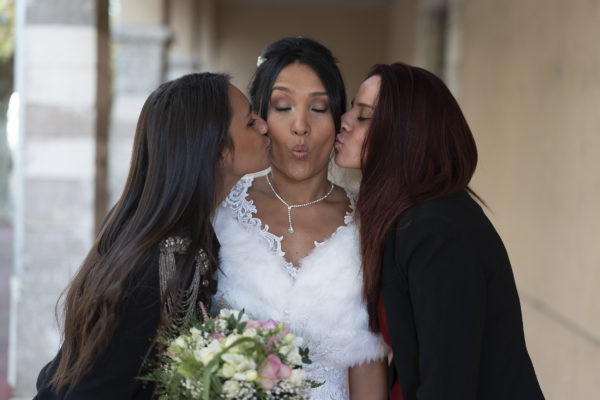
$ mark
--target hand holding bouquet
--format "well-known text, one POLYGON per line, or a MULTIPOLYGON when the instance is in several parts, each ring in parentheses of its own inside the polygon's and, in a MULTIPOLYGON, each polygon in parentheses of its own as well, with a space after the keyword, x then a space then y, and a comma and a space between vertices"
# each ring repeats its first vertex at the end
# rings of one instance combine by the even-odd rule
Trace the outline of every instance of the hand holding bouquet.
POLYGON ((211 319, 203 312, 204 320, 179 331, 179 336, 163 339, 165 350, 161 357, 158 367, 141 379, 157 383, 158 400, 175 399, 187 400, 198 399, 308 399, 310 387, 319 386, 306 379, 302 364, 309 364, 308 349, 301 348, 302 339, 293 335, 284 325, 273 320, 261 321, 249 320, 242 310, 222 309, 217 317, 211 319))

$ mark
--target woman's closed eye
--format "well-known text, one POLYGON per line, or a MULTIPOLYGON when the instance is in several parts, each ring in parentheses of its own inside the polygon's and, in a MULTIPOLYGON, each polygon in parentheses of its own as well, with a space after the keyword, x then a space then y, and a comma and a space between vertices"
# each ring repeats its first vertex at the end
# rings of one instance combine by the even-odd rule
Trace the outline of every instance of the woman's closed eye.
POLYGON ((368 117, 358 116, 357 119, 359 122, 368 121, 366 120, 371 120, 372 118, 373 117, 368 117))
POLYGON ((250 119, 247 125, 250 128, 254 126, 256 122, 256 118, 251 118, 253 119, 250 119))
MULTIPOLYGON (((311 111, 313 111, 319 113, 326 113, 330 110, 329 109, 328 107, 311 107, 311 111)), ((276 106, 274 107, 275 111, 282 112, 289 111, 293 108, 291 107, 280 107, 276 106)))

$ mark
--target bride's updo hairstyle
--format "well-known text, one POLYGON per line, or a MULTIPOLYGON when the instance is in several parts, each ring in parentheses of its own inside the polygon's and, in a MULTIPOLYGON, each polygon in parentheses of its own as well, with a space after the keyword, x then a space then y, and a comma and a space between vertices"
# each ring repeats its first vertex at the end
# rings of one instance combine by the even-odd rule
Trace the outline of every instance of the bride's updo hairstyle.
POLYGON ((229 130, 231 115, 228 92, 230 80, 224 74, 196 73, 163 84, 150 94, 142 108, 135 132, 130 169, 123 193, 110 214, 68 289, 64 303, 64 337, 59 365, 52 381, 55 391, 76 384, 107 348, 118 324, 126 301, 145 301, 149 310, 160 309, 163 324, 170 324, 171 316, 164 314, 159 292, 155 298, 133 299, 132 293, 149 274, 155 275, 158 283, 158 265, 159 243, 170 235, 185 235, 191 242, 165 294, 177 293, 187 285, 193 273, 194 257, 202 247, 212 261, 217 255, 213 254, 211 217, 215 201, 215 177, 222 151, 232 145, 229 130))
POLYGON ((266 120, 273 86, 281 70, 290 64, 297 62, 307 65, 312 68, 319 77, 325 88, 330 100, 330 104, 336 132, 340 130, 341 116, 346 110, 346 96, 344 84, 341 74, 337 66, 337 61, 327 47, 312 39, 301 37, 289 37, 278 40, 267 46, 258 58, 258 67, 249 85, 249 94, 253 107, 261 118, 266 120))
POLYGON ((363 145, 361 170, 363 175, 357 203, 357 210, 360 220, 361 253, 364 271, 363 292, 369 313, 370 328, 374 331, 379 330, 377 308, 381 291, 381 257, 388 231, 398 216, 409 208, 430 200, 454 194, 466 190, 480 200, 468 186, 477 164, 477 150, 473 136, 466 120, 456 100, 441 79, 424 69, 400 63, 388 65, 379 64, 372 67, 367 77, 378 75, 381 79, 380 89, 369 131, 363 145))

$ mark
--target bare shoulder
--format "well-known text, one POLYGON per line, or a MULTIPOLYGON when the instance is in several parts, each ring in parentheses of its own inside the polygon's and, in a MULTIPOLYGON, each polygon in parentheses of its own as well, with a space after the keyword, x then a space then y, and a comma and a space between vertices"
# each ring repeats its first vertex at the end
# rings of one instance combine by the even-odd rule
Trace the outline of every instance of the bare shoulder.
POLYGON ((249 187, 248 192, 249 198, 254 200, 259 199, 266 197, 270 197, 272 193, 267 183, 265 176, 261 176, 254 179, 251 186, 249 187))
POLYGON ((339 186, 335 185, 333 190, 331 194, 326 200, 326 204, 335 209, 339 213, 344 214, 348 211, 351 211, 350 204, 350 199, 345 189, 339 186))

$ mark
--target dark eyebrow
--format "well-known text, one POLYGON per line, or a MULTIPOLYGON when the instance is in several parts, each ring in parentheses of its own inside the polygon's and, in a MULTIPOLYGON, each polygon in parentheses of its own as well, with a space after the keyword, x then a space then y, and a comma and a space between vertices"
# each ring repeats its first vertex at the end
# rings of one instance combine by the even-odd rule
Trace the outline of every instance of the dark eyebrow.
MULTIPOLYGON (((272 89, 273 92, 275 90, 279 90, 283 91, 287 93, 291 93, 291 90, 285 87, 279 86, 274 86, 272 89)), ((328 96, 328 93, 326 92, 312 92, 308 95, 313 96, 328 96)))
POLYGON ((291 92, 288 88, 279 86, 274 86, 272 89, 272 91, 276 90, 280 90, 288 93, 292 93, 291 92))

